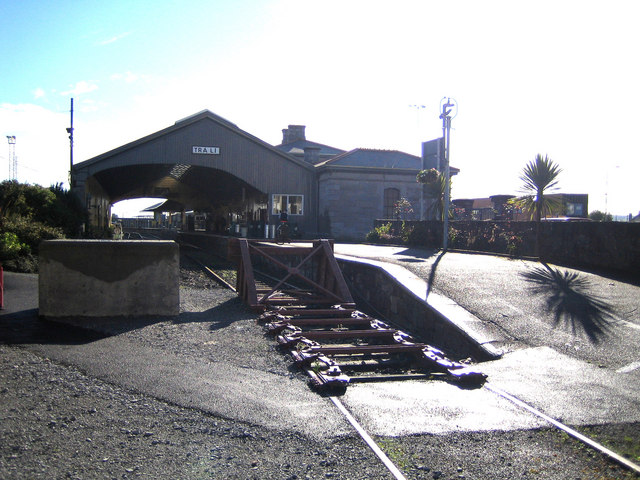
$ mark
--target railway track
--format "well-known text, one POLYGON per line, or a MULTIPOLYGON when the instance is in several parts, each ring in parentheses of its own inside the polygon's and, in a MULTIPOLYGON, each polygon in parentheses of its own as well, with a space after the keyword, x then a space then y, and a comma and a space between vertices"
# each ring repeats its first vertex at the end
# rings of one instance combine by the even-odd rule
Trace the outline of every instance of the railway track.
MULTIPOLYGON (((640 466, 508 393, 487 380, 485 375, 462 363, 448 359, 443 352, 429 345, 415 340, 408 334, 382 321, 357 310, 351 301, 337 303, 325 292, 301 287, 300 282, 290 282, 291 272, 298 273, 298 266, 284 268, 290 273, 284 281, 258 269, 253 269, 251 280, 255 288, 254 310, 258 305, 261 312, 257 320, 264 324, 266 331, 275 337, 279 345, 310 378, 310 384, 316 389, 328 392, 331 400, 397 480, 405 480, 404 476, 351 414, 336 395, 351 383, 409 379, 446 380, 484 388, 496 395, 509 401, 587 446, 601 453, 612 461, 640 476, 640 466), (262 294, 262 303, 255 300, 262 294)), ((228 274, 218 275, 215 267, 207 266, 197 260, 206 272, 218 279, 222 285, 242 293, 243 287, 235 288, 223 277, 229 278, 228 274)), ((238 271, 237 284, 242 283, 242 273, 238 271)), ((225 264, 224 269, 228 269, 230 264, 225 264)))

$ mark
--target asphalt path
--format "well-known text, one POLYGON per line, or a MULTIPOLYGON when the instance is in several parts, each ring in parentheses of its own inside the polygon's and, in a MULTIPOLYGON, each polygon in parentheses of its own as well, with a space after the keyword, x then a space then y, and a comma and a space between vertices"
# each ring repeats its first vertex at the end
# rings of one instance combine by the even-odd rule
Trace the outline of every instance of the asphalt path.
MULTIPOLYGON (((336 255, 398 264, 423 281, 427 299, 435 295, 448 297, 470 313, 484 330, 484 334, 503 355, 499 360, 482 363, 476 367, 487 374, 491 385, 512 395, 557 420, 573 426, 639 422, 640 416, 640 288, 633 284, 559 266, 495 256, 450 252, 446 253, 401 247, 335 244, 336 255)), ((347 391, 344 401, 364 424, 375 434, 400 435, 426 433, 442 434, 459 431, 512 430, 540 427, 546 423, 484 388, 470 391, 439 382, 407 382, 394 384, 362 385, 347 391)))
POLYGON ((640 371, 640 286, 586 272, 538 262, 487 255, 451 252, 441 254, 437 251, 401 247, 336 244, 335 253, 339 254, 388 262, 400 265, 425 281, 429 290, 451 299, 481 320, 494 340, 494 345, 506 353, 525 348, 548 347, 558 352, 613 371, 640 371))

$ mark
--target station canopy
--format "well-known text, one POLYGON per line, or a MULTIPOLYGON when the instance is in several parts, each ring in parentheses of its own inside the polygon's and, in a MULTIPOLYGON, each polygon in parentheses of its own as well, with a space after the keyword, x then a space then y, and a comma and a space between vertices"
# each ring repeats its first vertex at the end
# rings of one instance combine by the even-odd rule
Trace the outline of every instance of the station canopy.
POLYGON ((73 166, 72 174, 74 187, 83 199, 88 195, 103 198, 112 204, 125 200, 140 198, 155 198, 168 200, 153 211, 171 212, 189 210, 206 212, 220 207, 237 206, 249 201, 258 204, 266 203, 268 192, 297 191, 301 185, 309 185, 308 180, 313 173, 312 166, 277 149, 210 111, 205 110, 179 121, 167 128, 73 166))

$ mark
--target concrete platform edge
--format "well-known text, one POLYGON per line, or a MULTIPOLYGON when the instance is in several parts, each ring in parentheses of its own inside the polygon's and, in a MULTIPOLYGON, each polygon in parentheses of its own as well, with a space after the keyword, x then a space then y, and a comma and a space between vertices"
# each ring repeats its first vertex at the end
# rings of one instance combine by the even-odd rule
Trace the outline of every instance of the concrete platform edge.
POLYGON ((336 254, 338 262, 349 262, 376 269, 382 272, 388 281, 395 284, 418 301, 440 321, 449 325, 468 341, 474 344, 478 351, 482 352, 483 360, 492 360, 500 358, 503 352, 492 345, 507 340, 503 338, 496 338, 495 333, 486 331, 481 320, 447 297, 430 291, 426 282, 401 266, 391 263, 336 254))

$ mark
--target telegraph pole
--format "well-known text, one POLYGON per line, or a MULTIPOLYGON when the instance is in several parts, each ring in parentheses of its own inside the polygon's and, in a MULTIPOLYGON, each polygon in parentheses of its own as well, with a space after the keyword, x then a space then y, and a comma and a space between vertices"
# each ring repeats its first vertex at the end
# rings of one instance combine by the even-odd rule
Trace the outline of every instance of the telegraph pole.
POLYGON ((17 180, 17 159, 15 153, 16 136, 6 136, 9 146, 9 180, 17 180))
POLYGON ((74 132, 73 123, 73 97, 70 100, 70 127, 65 129, 69 135, 70 145, 70 158, 69 181, 69 187, 71 190, 72 184, 72 178, 73 156, 73 130, 74 132))
POLYGON ((449 214, 450 202, 450 142, 451 116, 452 107, 457 107, 456 103, 452 103, 450 98, 446 98, 446 102, 442 106, 442 112, 440 117, 443 121, 443 135, 445 146, 444 154, 445 172, 445 186, 443 212, 443 250, 446 251, 448 247, 449 214))

